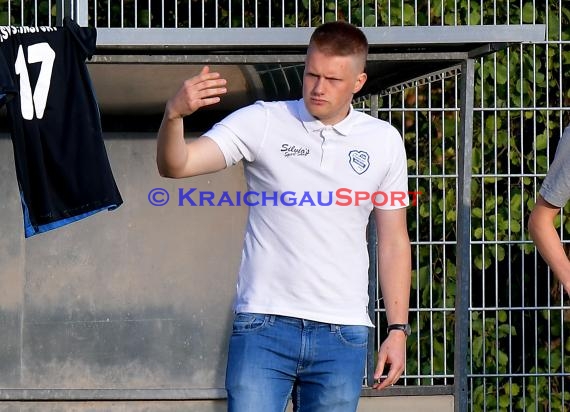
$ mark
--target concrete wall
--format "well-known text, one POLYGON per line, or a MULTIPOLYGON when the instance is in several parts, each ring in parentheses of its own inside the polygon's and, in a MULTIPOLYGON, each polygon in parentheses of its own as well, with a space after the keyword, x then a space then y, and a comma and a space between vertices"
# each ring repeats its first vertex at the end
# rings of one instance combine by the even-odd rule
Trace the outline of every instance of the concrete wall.
POLYGON ((156 172, 154 135, 105 135, 113 171, 125 203, 114 212, 103 212, 65 227, 23 240, 22 218, 10 139, 5 135, 0 138, 0 234, 0 388, 222 388, 228 325, 246 212, 244 207, 179 207, 174 201, 178 188, 196 188, 220 193, 224 190, 241 190, 244 184, 240 167, 210 176, 183 180, 163 179, 156 172), (172 201, 164 207, 151 206, 147 198, 149 190, 160 186, 172 194, 172 201))
MULTIPOLYGON (((226 406, 224 401, 196 401, 174 401, 120 402, 69 402, 45 403, 38 402, 20 403, 14 402, 4 403, 0 402, 0 412, 57 412, 61 411, 72 412, 106 412, 110 411, 117 412, 226 412, 226 406)), ((444 412, 453 410, 453 396, 415 396, 413 397, 396 397, 362 398, 359 404, 358 412, 389 412, 393 411, 402 412, 444 412)), ((289 405, 287 412, 291 412, 293 408, 289 405)))

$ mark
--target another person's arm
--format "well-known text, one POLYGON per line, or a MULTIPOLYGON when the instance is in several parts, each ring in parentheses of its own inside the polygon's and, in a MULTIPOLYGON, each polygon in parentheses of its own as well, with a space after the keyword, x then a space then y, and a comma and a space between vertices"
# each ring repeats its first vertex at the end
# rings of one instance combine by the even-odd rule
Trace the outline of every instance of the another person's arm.
POLYGON ((542 257, 565 288, 566 292, 570 294, 570 264, 562 246, 560 237, 554 226, 554 219, 561 209, 570 199, 570 127, 566 127, 558 143, 554 159, 540 189, 537 201, 528 221, 529 233, 542 257))
POLYGON ((157 144, 157 164, 159 172, 163 177, 181 178, 214 172, 225 168, 226 164, 223 154, 215 142, 204 136, 187 143, 184 138, 184 131, 183 118, 195 112, 203 107, 215 104, 220 101, 220 96, 226 93, 226 80, 221 78, 219 73, 212 72, 205 66, 198 75, 186 80, 176 94, 167 102, 163 119, 158 133, 157 144))
POLYGON ((554 219, 560 213, 560 208, 548 203, 540 194, 529 218, 528 225, 529 233, 542 257, 562 284, 566 292, 570 295, 570 262, 564 250, 559 236, 554 224, 554 219))
MULTIPOLYGON (((378 250, 379 280, 387 316, 388 324, 408 324, 409 301, 411 281, 411 248, 407 228, 405 207, 400 209, 388 210, 375 209, 375 215, 378 237, 378 250)), ((374 389, 381 389, 393 384, 399 379, 405 368, 406 354, 406 341, 407 337, 402 331, 392 330, 381 345, 378 356, 378 361, 374 376, 375 381, 379 380, 384 372, 385 368, 389 367, 387 377, 382 381, 373 385, 374 389)))

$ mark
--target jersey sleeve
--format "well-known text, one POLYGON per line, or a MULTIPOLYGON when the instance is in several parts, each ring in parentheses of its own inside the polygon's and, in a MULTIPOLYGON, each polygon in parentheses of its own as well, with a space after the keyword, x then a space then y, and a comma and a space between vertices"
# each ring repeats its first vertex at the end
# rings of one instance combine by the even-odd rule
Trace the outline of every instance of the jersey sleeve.
POLYGON ((392 153, 390 165, 387 172, 379 184, 378 189, 381 192, 401 195, 401 201, 393 202, 387 202, 383 206, 374 206, 379 209, 398 209, 409 205, 408 184, 407 157, 403 140, 399 133, 395 128, 391 126, 386 137, 390 142, 390 146, 392 153))
POLYGON ((220 148, 225 158, 227 167, 233 165, 244 159, 247 161, 254 161, 262 146, 266 134, 267 116, 267 112, 263 102, 258 102, 240 109, 234 112, 215 125, 207 132, 203 134, 216 142, 220 148))
POLYGON ((554 159, 544 180, 541 188, 539 192, 544 199, 549 203, 558 207, 562 207, 567 203, 570 198, 570 127, 567 127, 564 132, 558 144, 554 159))
POLYGON ((95 54, 96 48, 96 40, 97 36, 96 29, 91 27, 81 27, 74 21, 71 18, 67 17, 64 20, 64 27, 66 27, 73 36, 77 43, 78 44, 82 59, 90 59, 95 54))

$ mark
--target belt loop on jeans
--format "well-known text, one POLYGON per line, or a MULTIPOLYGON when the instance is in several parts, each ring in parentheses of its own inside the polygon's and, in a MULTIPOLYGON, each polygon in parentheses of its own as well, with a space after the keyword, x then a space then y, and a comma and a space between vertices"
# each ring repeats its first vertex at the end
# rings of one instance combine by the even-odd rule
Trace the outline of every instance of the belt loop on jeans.
POLYGON ((269 315, 268 318, 268 323, 272 325, 273 324, 275 323, 276 315, 272 314, 274 315, 269 315))
POLYGON ((336 332, 338 330, 339 326, 335 324, 330 324, 330 331, 332 332, 336 332))

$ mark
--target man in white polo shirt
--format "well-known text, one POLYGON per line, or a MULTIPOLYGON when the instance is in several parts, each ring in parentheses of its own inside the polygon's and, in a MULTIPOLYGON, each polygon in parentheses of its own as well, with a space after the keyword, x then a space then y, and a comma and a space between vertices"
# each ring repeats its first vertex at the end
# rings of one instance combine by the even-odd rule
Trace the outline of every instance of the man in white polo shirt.
POLYGON ((234 112, 190 144, 184 141, 183 118, 204 106, 217 103, 226 91, 226 81, 205 66, 200 74, 188 80, 167 103, 157 142, 157 165, 162 176, 179 178, 214 172, 243 161, 248 190, 257 194, 256 205, 250 207, 238 279, 233 332, 230 341, 226 380, 229 411, 284 411, 290 396, 296 411, 356 411, 364 374, 368 329, 373 325, 367 313, 368 297, 368 262, 366 228, 370 212, 374 213, 378 230, 380 283, 390 331, 379 352, 374 387, 381 389, 396 382, 404 371, 411 270, 411 255, 406 223, 407 196, 391 197, 393 193, 407 193, 407 161, 402 139, 397 130, 385 122, 354 110, 350 102, 366 81, 365 67, 368 43, 362 31, 348 23, 335 22, 320 25, 312 35, 306 57, 303 81, 303 98, 297 101, 259 102, 234 112))

